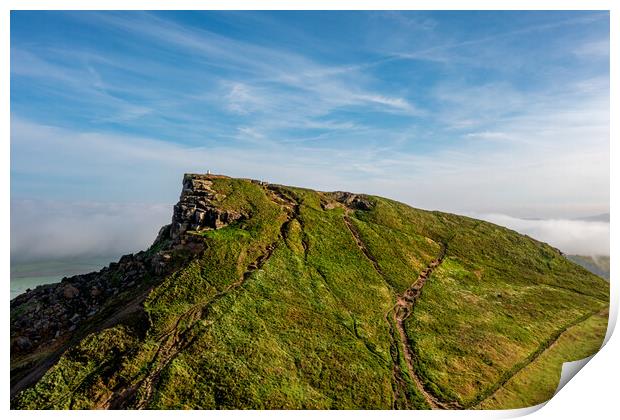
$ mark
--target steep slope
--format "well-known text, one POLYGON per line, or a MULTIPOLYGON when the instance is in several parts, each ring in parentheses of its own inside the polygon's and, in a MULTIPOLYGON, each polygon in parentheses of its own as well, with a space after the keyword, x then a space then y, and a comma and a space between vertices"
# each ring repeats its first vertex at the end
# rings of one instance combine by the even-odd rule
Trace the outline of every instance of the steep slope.
MULTIPOLYGON (((605 332, 588 320, 609 305, 608 283, 569 261, 547 245, 492 224, 450 214, 418 210, 384 198, 339 192, 327 193, 212 175, 185 175, 180 202, 175 206, 172 224, 164 228, 149 251, 125 258, 99 273, 74 278, 21 295, 11 303, 12 407, 19 408, 452 408, 513 406, 519 402, 498 396, 512 378, 530 371, 537 378, 556 375, 558 366, 525 370, 568 330, 579 325, 587 343, 578 342, 578 355, 596 348, 605 332), (93 288, 107 292, 92 296, 93 288)), ((527 404, 543 397, 527 396, 527 404)), ((543 382, 551 389, 554 380, 543 382)))

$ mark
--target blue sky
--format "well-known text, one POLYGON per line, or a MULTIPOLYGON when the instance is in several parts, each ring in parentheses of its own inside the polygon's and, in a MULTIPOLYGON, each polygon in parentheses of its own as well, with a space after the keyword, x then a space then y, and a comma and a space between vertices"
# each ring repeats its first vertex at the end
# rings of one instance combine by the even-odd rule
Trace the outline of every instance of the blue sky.
POLYGON ((169 206, 177 200, 183 172, 214 172, 329 190, 350 190, 389 196, 417 207, 465 213, 499 213, 520 217, 573 217, 607 212, 609 207, 609 17, 607 12, 178 12, 15 12, 11 13, 11 180, 12 208, 56 209, 66 206, 105 209, 106 215, 135 204, 151 210, 155 222, 170 216, 169 206))

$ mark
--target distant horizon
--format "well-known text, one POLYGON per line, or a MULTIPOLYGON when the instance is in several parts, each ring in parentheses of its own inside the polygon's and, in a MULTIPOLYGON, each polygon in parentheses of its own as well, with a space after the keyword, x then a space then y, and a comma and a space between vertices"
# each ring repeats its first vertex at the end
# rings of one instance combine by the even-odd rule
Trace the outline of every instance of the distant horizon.
MULTIPOLYGON (((50 211, 51 217, 34 226, 29 225, 24 221, 32 218, 34 213, 40 211, 40 202, 30 202, 36 205, 13 209, 21 201, 13 201, 12 212, 16 217, 12 224, 16 228, 12 239, 11 265, 38 262, 69 261, 75 259, 117 258, 124 254, 146 250, 155 238, 160 228, 170 222, 174 203, 156 205, 141 203, 114 203, 114 211, 109 210, 109 203, 66 203, 67 207, 59 206, 50 211), (77 222, 76 230, 82 234, 76 237, 66 236, 66 228, 77 222), (39 242, 33 245, 42 232, 46 237, 54 239, 48 242, 39 242), (125 233, 130 230, 135 236, 129 241, 125 233), (147 220, 141 219, 145 211, 150 216, 147 220), (88 218, 81 218, 81 214, 89 214, 88 218)), ((609 256, 609 213, 605 213, 572 218, 538 218, 516 217, 499 213, 481 213, 468 212, 459 214, 491 222, 511 229, 558 248, 568 254, 590 256, 609 256)), ((430 211, 446 211, 443 209, 422 209, 430 211)))

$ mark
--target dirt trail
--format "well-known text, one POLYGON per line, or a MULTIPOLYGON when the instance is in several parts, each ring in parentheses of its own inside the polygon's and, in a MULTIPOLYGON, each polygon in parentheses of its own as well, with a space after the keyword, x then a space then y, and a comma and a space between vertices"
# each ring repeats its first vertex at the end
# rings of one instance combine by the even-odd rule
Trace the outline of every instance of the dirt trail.
MULTIPOLYGON (((399 354, 398 345, 395 332, 392 323, 389 319, 390 310, 384 315, 384 319, 388 326, 391 340, 390 347, 390 352, 393 362, 392 374, 393 378, 392 384, 393 400, 393 409, 398 408, 398 404, 404 404, 405 408, 409 408, 405 390, 407 385, 402 372, 398 359, 399 354)), ((367 248, 360 236, 359 233, 352 223, 348 214, 349 212, 345 210, 344 223, 350 232, 358 247, 373 266, 376 272, 383 278, 387 285, 393 293, 392 287, 385 279, 385 275, 374 257, 367 248)))
POLYGON ((381 269, 378 263, 374 257, 367 248, 363 241, 362 241, 358 231, 353 225, 348 215, 349 214, 345 214, 344 221, 347 227, 355 240, 357 245, 370 262, 373 264, 374 268, 381 276, 385 278, 385 275, 381 269))
POLYGON ((274 243, 270 244, 258 258, 247 266, 246 270, 238 279, 205 303, 198 303, 176 319, 175 326, 159 337, 160 345, 155 355, 151 360, 150 364, 153 368, 146 377, 136 385, 122 392, 117 393, 103 404, 104 408, 121 408, 135 396, 140 388, 143 392, 135 404, 136 408, 143 409, 147 407, 154 394, 163 372, 180 353, 192 345, 198 336, 191 327, 200 319, 204 319, 213 305, 231 292, 241 287, 255 270, 259 270, 270 257, 274 250, 280 237, 274 243), (181 332, 178 330, 182 322, 188 326, 181 332))
POLYGON ((446 246, 443 244, 439 256, 430 263, 419 275, 415 282, 406 290, 401 294, 397 296, 396 303, 391 313, 396 325, 402 345, 404 349, 404 356, 410 376, 425 399, 428 405, 433 409, 457 409, 462 408, 458 403, 441 401, 436 397, 426 390, 423 382, 416 371, 414 362, 417 357, 413 348, 410 343, 405 326, 405 321, 411 314, 416 303, 422 292, 424 286, 431 275, 434 269, 440 265, 446 253, 446 246))
MULTIPOLYGON (((390 345, 390 352, 393 362, 392 374, 393 378, 392 384, 393 400, 393 409, 398 408, 399 402, 407 408, 409 408, 405 390, 406 384, 398 360, 399 353, 394 330, 392 324, 388 318, 389 312, 385 314, 384 318, 389 328, 391 342, 390 345)), ((381 275, 385 279, 385 275, 378 264, 376 260, 372 255, 362 240, 357 230, 353 225, 349 217, 347 212, 344 217, 344 222, 355 241, 358 247, 374 267, 375 271, 381 275)), ((390 285, 386 282, 389 288, 393 291, 390 285)))
MULTIPOLYGON (((443 401, 439 399, 425 388, 424 383, 417 373, 415 367, 416 354, 410 342, 405 325, 406 320, 412 313, 415 305, 422 292, 424 286, 434 270, 442 263, 447 251, 447 244, 443 244, 440 253, 419 275, 415 282, 406 290, 396 297, 396 302, 392 309, 386 313, 385 318, 388 323, 394 346, 394 333, 392 324, 387 317, 392 317, 398 332, 398 339, 402 345, 408 373, 419 391, 424 397, 428 405, 433 409, 464 409, 478 406, 484 401, 490 398, 511 379, 525 368, 535 361, 546 351, 553 346, 564 332, 575 325, 586 320, 598 311, 583 316, 558 331, 550 337, 549 341, 542 345, 532 354, 528 358, 527 362, 517 367, 506 379, 487 388, 479 398, 477 403, 464 405, 454 401, 443 401)), ((403 390, 406 385, 403 379, 401 369, 398 363, 398 350, 391 349, 394 362, 393 375, 394 379, 393 392, 395 397, 394 408, 396 408, 396 399, 405 399, 405 405, 408 406, 403 390)), ((347 212, 344 217, 345 224, 351 233, 357 245, 373 265, 375 269, 381 276, 385 276, 378 263, 361 239, 359 233, 352 223, 347 212)))
POLYGON ((138 384, 126 390, 116 393, 109 399, 102 404, 106 408, 121 408, 128 403, 137 395, 139 390, 143 390, 135 404, 136 408, 144 409, 152 399, 160 380, 161 375, 174 359, 183 351, 193 344, 199 335, 193 331, 192 326, 201 319, 205 319, 210 309, 213 305, 231 292, 241 287, 255 271, 261 269, 270 257, 280 241, 285 239, 289 223, 294 219, 298 218, 299 206, 297 202, 284 193, 276 186, 267 185, 265 190, 274 202, 284 208, 287 214, 286 220, 281 224, 279 236, 274 242, 267 246, 263 253, 247 266, 245 271, 238 279, 205 303, 197 304, 176 319, 175 326, 159 337, 160 345, 155 355, 151 360, 150 365, 154 368, 138 384), (179 332, 181 321, 188 325, 183 331, 179 332))
MULTIPOLYGON (((440 265, 446 253, 446 246, 444 245, 441 250, 440 255, 427 266, 420 274, 414 283, 404 292, 396 297, 396 304, 386 313, 384 317, 389 327, 390 335, 392 339, 391 351, 394 364, 393 369, 393 391, 395 399, 393 408, 396 408, 397 400, 404 399, 406 408, 410 408, 406 399, 404 390, 406 386, 398 359, 399 351, 397 345, 402 344, 408 373, 429 406, 433 409, 456 409, 461 408, 456 402, 442 402, 426 390, 422 381, 416 372, 414 362, 416 356, 408 338, 404 324, 405 320, 409 317, 424 285, 436 267, 440 265), (394 330, 393 325, 389 318, 392 318, 398 332, 398 337, 394 330)), ((384 279, 386 278, 377 261, 363 242, 358 231, 352 223, 347 211, 344 217, 345 224, 352 235, 358 247, 373 265, 375 269, 384 279)), ((390 284, 386 281, 389 288, 394 292, 390 284)))

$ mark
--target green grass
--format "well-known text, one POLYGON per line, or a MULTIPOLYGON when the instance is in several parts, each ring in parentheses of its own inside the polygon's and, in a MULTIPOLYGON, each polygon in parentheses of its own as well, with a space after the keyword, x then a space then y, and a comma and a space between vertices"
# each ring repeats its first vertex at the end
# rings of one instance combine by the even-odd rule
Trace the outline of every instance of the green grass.
POLYGON ((519 408, 537 405, 550 399, 557 388, 560 379, 561 367, 564 362, 583 359, 595 353, 601 346, 607 328, 608 316, 607 310, 595 314, 565 331, 551 347, 544 352, 536 359, 513 377, 495 393, 478 407, 484 409, 502 409, 519 408))
MULTIPOLYGON (((144 336, 122 325, 88 336, 78 347, 69 350, 39 382, 12 402, 15 408, 69 408, 102 407, 122 389, 137 388, 136 399, 126 401, 131 408, 143 397, 148 408, 393 408, 393 368, 396 361, 403 373, 405 401, 397 401, 398 407, 427 408, 426 402, 408 375, 401 342, 393 340, 386 317, 398 294, 410 286, 447 243, 448 251, 443 263, 435 270, 405 327, 416 352, 416 370, 431 392, 442 399, 472 406, 525 362, 556 333, 575 320, 608 305, 608 284, 562 257, 553 248, 490 223, 443 213, 418 210, 381 197, 368 197, 376 204, 371 211, 349 211, 351 222, 379 269, 359 247, 344 221, 345 210, 340 205, 325 211, 320 204, 330 200, 329 195, 298 188, 282 187, 282 191, 298 202, 298 213, 291 218, 264 187, 243 179, 213 178, 219 207, 249 215, 240 222, 215 231, 196 232, 205 243, 205 253, 156 285, 143 305, 150 324, 144 336), (272 253, 263 266, 244 275, 249 266, 267 252, 272 253), (72 380, 61 380, 60 371, 72 380)), ((560 359, 593 352, 594 347, 576 340, 572 352, 558 354, 548 369, 530 371, 531 381, 550 377, 560 359)), ((575 334, 602 339, 600 328, 586 321, 575 334)), ((521 387, 521 402, 537 401, 539 396, 533 388, 521 387)), ((496 393, 497 405, 516 403, 501 396, 504 388, 496 393)))
POLYGON ((96 390, 101 383, 113 377, 118 381, 114 367, 121 362, 121 356, 129 348, 136 345, 136 340, 126 328, 121 326, 105 330, 95 335, 88 336, 76 346, 65 353, 59 362, 46 373, 44 379, 21 395, 20 408, 29 409, 77 409, 90 407, 101 394, 96 390))

